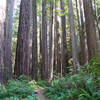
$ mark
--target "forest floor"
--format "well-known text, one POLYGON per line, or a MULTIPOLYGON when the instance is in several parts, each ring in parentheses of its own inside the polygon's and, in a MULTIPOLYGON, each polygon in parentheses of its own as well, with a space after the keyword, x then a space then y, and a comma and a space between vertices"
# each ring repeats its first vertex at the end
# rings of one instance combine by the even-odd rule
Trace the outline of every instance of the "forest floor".
POLYGON ((37 88, 35 91, 36 97, 37 95, 40 99, 41 100, 49 100, 45 97, 44 93, 44 89, 42 88, 37 88))

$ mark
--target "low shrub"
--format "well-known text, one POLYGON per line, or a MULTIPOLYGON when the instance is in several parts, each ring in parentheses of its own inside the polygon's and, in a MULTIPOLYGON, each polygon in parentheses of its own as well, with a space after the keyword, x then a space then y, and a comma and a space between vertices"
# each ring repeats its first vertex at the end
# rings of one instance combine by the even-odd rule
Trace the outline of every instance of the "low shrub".
POLYGON ((4 85, 6 86, 2 85, 0 87, 0 100, 40 100, 35 96, 34 89, 38 87, 38 86, 34 80, 32 80, 28 81, 25 76, 23 80, 23 76, 22 75, 19 79, 18 81, 18 79, 14 80, 9 80, 7 84, 4 85))
POLYGON ((81 73, 74 75, 69 75, 63 78, 57 80, 53 80, 51 83, 51 85, 49 88, 48 86, 44 88, 47 90, 45 91, 45 95, 52 100, 100 100, 100 90, 96 88, 98 87, 94 78, 92 75, 93 74, 88 74, 85 72, 81 72, 81 73))

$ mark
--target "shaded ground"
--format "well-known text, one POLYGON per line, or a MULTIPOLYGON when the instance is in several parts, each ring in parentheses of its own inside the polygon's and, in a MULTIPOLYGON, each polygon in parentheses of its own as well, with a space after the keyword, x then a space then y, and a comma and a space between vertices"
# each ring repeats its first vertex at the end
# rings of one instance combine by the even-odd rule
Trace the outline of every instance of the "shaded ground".
POLYGON ((44 89, 43 88, 39 88, 35 90, 36 97, 37 95, 40 99, 41 100, 47 100, 49 99, 45 98, 44 93, 43 95, 44 89))

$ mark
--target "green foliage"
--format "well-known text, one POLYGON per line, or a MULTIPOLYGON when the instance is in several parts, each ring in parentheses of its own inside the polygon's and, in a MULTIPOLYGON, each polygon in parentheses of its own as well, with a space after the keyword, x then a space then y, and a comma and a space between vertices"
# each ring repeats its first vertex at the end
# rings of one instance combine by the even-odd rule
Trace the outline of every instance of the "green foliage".
POLYGON ((55 3, 54 0, 47 0, 52 3, 50 4, 54 4, 55 3))
POLYGON ((7 84, 5 86, 1 85, 0 88, 0 100, 38 100, 40 99, 36 97, 34 93, 34 89, 37 88, 38 88, 38 87, 35 81, 33 80, 29 81, 28 82, 27 77, 23 76, 22 75, 18 81, 18 79, 14 80, 9 80, 7 84))
POLYGON ((49 86, 49 82, 43 80, 39 80, 38 79, 37 84, 42 87, 49 86))
POLYGON ((92 58, 87 66, 87 70, 89 74, 90 72, 93 76, 96 82, 99 83, 100 81, 100 57, 95 57, 93 58, 92 58))
POLYGON ((100 100, 100 90, 98 89, 98 85, 97 85, 95 80, 92 74, 91 73, 87 74, 86 72, 81 72, 81 73, 74 75, 67 75, 63 78, 57 79, 52 81, 50 86, 45 87, 46 91, 45 90, 45 95, 52 100, 100 100))
POLYGON ((100 17, 100 1, 98 0, 96 0, 97 8, 98 13, 98 17, 100 17))

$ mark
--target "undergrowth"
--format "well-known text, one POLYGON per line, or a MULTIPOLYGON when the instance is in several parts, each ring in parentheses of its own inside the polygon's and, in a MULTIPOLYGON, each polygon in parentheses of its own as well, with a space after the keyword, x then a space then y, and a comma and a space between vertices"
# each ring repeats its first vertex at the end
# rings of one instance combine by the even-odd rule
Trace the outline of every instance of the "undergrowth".
POLYGON ((38 88, 38 86, 34 80, 30 80, 30 81, 25 79, 25 76, 21 76, 19 79, 13 80, 9 80, 5 85, 1 85, 0 88, 0 100, 41 100, 39 98, 35 96, 34 89, 37 88, 38 88))
POLYGON ((100 100, 100 58, 94 57, 94 58, 90 60, 89 64, 85 66, 85 70, 80 72, 81 73, 75 74, 68 74, 64 77, 63 78, 57 77, 51 82, 43 81, 40 80, 36 83, 35 81, 30 79, 25 76, 20 76, 20 78, 18 79, 13 80, 9 80, 7 84, 3 85, 0 86, 0 100, 39 100, 39 99, 36 95, 35 97, 34 89, 41 87, 45 88, 45 93, 46 97, 50 99, 51 100, 100 100))
POLYGON ((46 97, 47 97, 51 100, 100 100, 100 62, 99 58, 94 57, 89 63, 86 67, 86 71, 82 72, 78 73, 80 74, 70 75, 70 74, 65 76, 65 77, 59 79, 59 78, 55 80, 53 80, 50 84, 50 86, 45 86, 45 91, 46 89, 45 93, 46 97))

